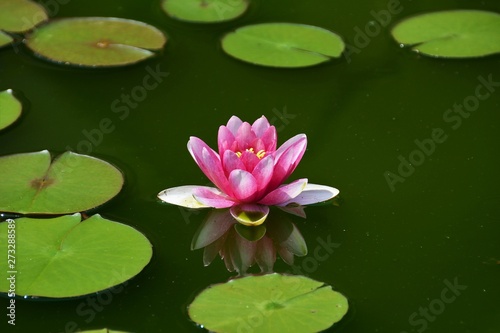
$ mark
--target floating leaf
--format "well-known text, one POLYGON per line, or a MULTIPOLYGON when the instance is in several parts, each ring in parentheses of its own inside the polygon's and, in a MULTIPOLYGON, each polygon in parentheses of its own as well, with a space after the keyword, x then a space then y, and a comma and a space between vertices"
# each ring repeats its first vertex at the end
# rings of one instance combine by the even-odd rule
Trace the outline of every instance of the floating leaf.
POLYGON ((0 92, 0 130, 5 128, 10 125, 18 119, 21 114, 22 108, 21 103, 12 95, 12 90, 8 89, 8 90, 0 92))
POLYGON ((412 17, 401 22, 392 29, 392 34, 396 41, 403 44, 414 45, 413 50, 430 56, 460 58, 484 56, 500 52, 500 15, 496 13, 483 11, 471 10, 455 10, 451 11, 447 11, 423 14, 418 16, 412 17))
POLYGON ((212 286, 200 293, 189 307, 189 314, 192 320, 215 332, 271 332, 316 332, 324 330, 340 320, 347 313, 348 307, 347 299, 341 294, 320 282, 301 276, 288 276, 275 274, 260 276, 251 276, 232 280, 226 283, 212 286))
MULTIPOLYGON (((16 294, 21 295, 52 297, 70 297, 83 295, 107 289, 126 281, 139 273, 151 259, 152 247, 147 238, 132 227, 102 218, 99 214, 81 222, 81 215, 77 214, 48 219, 19 218, 12 222, 0 222, 0 243, 7 254, 8 230, 15 230, 15 263, 4 260, 0 260, 0 269, 4 272, 16 270, 15 279, 16 294)), ((8 292, 10 281, 4 278, 0 280, 0 292, 8 292)))
POLYGON ((80 332, 83 333, 129 333, 124 331, 119 331, 107 329, 97 329, 99 330, 82 331, 80 332))
POLYGON ((340 36, 330 31, 318 27, 298 24, 284 23, 268 23, 242 27, 226 35, 222 40, 222 47, 225 52, 234 57, 243 61, 259 65, 275 67, 304 67, 318 64, 340 56, 345 46, 340 36))
POLYGON ((13 38, 9 35, 1 31, 0 32, 0 48, 9 44, 13 41, 13 38))
POLYGON ((116 18, 88 17, 90 18, 73 18, 54 21, 38 29, 27 39, 26 44, 31 49, 39 56, 59 63, 90 67, 109 66, 118 66, 136 63, 155 55, 151 50, 160 50, 167 40, 163 33, 154 27, 138 21, 116 18))
POLYGON ((42 22, 48 20, 48 17, 44 7, 34 2, 25 0, 2 0, 0 3, 0 30, 12 32, 26 32, 42 22))
POLYGON ((66 152, 51 162, 51 154, 46 150, 38 152, 11 155, 0 157, 0 207, 0 211, 27 214, 63 214, 84 211, 94 208, 108 201, 118 193, 123 185, 123 175, 118 169, 106 162, 96 158, 71 152, 66 152))
POLYGON ((230 20, 240 16, 248 9, 248 2, 245 0, 163 0, 162 5, 162 9, 170 16, 176 19, 198 23, 215 23, 230 20))

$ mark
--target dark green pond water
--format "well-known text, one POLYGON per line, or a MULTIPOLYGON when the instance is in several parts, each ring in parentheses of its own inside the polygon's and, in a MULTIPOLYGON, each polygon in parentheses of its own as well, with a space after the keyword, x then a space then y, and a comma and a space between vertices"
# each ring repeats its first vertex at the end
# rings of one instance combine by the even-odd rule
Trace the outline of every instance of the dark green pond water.
MULTIPOLYGON (((295 271, 329 284, 349 298, 350 308, 345 318, 328 332, 500 332, 500 219, 498 186, 500 182, 498 144, 500 140, 500 57, 468 60, 441 60, 422 57, 398 46, 385 28, 360 44, 360 34, 374 18, 371 13, 387 9, 388 1, 253 1, 251 11, 236 21, 212 26, 187 24, 168 19, 160 10, 158 1, 50 1, 52 17, 91 16, 113 16, 140 20, 162 29, 170 37, 162 55, 134 66, 105 70, 86 70, 61 67, 36 59, 25 48, 0 50, 0 90, 11 88, 23 94, 26 111, 20 122, 0 134, 0 155, 48 149, 56 154, 69 149, 108 160, 124 171, 127 183, 118 197, 97 210, 102 216, 129 224, 144 233, 155 247, 152 262, 111 299, 86 298, 63 301, 18 301, 15 329, 2 320, 2 330, 21 332, 72 332, 76 330, 107 327, 132 332, 202 332, 187 317, 186 307, 196 294, 211 284, 223 282, 232 276, 218 258, 210 267, 203 267, 201 251, 190 251, 190 241, 205 214, 189 214, 179 208, 159 203, 155 194, 168 187, 208 183, 185 148, 189 136, 196 135, 215 148, 217 129, 233 115, 251 122, 263 114, 278 127, 280 143, 300 132, 308 135, 308 150, 291 179, 307 177, 310 182, 340 188, 341 205, 307 208, 308 220, 292 217, 309 245, 309 255, 296 261, 295 271), (358 46, 358 52, 323 65, 296 70, 262 68, 237 61, 222 53, 218 40, 226 31, 247 24, 276 21, 296 22, 319 26, 339 33, 351 46, 358 46), (121 95, 130 95, 152 71, 160 73, 156 87, 128 104, 121 95), (104 117, 112 121, 113 131, 95 137, 91 146, 84 133, 95 131, 104 117), (315 258, 315 250, 327 241, 337 244, 327 258, 315 258), (400 166, 402 160, 412 160, 413 166, 400 166), (463 114, 450 110, 463 105, 463 114)), ((500 11, 498 1, 400 1, 401 12, 390 17, 391 22, 419 13, 444 9, 470 8, 500 11)), ((274 269, 279 272, 291 271, 280 259, 274 269)), ((4 312, 8 300, 0 299, 4 312)))

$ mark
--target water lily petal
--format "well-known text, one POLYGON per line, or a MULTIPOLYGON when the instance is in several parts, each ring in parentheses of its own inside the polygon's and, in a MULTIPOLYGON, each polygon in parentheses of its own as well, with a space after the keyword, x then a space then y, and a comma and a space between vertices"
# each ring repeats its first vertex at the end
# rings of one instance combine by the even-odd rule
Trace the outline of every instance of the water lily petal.
POLYGON ((248 172, 252 172, 257 164, 261 161, 260 160, 256 155, 255 153, 248 151, 243 151, 241 157, 240 156, 241 162, 246 166, 243 169, 247 170, 248 172))
POLYGON ((206 205, 196 200, 193 195, 194 190, 201 186, 189 185, 186 186, 182 186, 170 188, 162 191, 157 195, 159 199, 165 202, 176 205, 188 208, 207 208, 212 206, 206 205))
POLYGON ((307 179, 299 179, 287 185, 280 186, 276 189, 272 191, 257 203, 267 206, 280 205, 286 202, 288 202, 299 195, 307 185, 307 179))
POLYGON ((236 169, 231 172, 228 179, 234 196, 233 197, 238 200, 242 202, 246 202, 251 201, 254 197, 256 193, 257 189, 257 182, 253 175, 249 172, 244 170, 236 169))
POLYGON ((221 126, 219 127, 218 136, 218 143, 219 155, 222 156, 223 152, 228 149, 231 149, 231 146, 235 140, 234 136, 229 129, 225 126, 221 126))
POLYGON ((262 134, 261 139, 264 144, 266 148, 264 149, 268 152, 273 152, 276 150, 277 142, 277 135, 275 126, 271 126, 262 134))
POLYGON ((193 195, 196 200, 205 205, 215 208, 226 208, 234 206, 236 204, 233 200, 218 189, 209 187, 200 187, 193 190, 193 195))
POLYGON ((242 124, 243 123, 241 119, 240 118, 236 116, 232 116, 229 120, 226 126, 232 134, 236 137, 238 129, 242 124))
POLYGON ((305 152, 307 144, 307 139, 305 135, 301 134, 296 136, 289 140, 276 151, 275 158, 275 164, 273 178, 270 183, 269 188, 271 189, 276 187, 283 183, 290 175, 294 171, 301 159, 305 152), (282 147, 286 145, 287 147, 283 152, 282 147))
POLYGON ((231 215, 240 223, 247 226, 256 226, 262 224, 266 219, 270 211, 269 207, 260 205, 250 204, 243 204, 241 205, 233 206, 230 210, 231 215))
POLYGON ((266 117, 264 116, 263 116, 259 118, 251 125, 252 129, 256 135, 257 137, 261 137, 264 133, 270 126, 270 124, 266 117))
POLYGON ((191 137, 188 143, 188 149, 193 158, 205 175, 221 190, 231 197, 232 194, 231 189, 222 168, 221 162, 218 154, 210 148, 207 144, 197 137, 191 137))
POLYGON ((275 154, 275 158, 277 159, 285 152, 291 147, 297 145, 301 142, 305 140, 307 145, 307 138, 305 134, 299 134, 291 138, 284 143, 276 150, 275 154))
POLYGON ((247 122, 243 122, 241 126, 238 128, 237 135, 235 136, 239 146, 240 150, 249 148, 256 138, 256 136, 252 129, 251 125, 247 122))
POLYGON ((335 188, 329 186, 314 184, 307 184, 303 191, 296 197, 284 203, 280 204, 280 206, 295 205, 307 205, 327 201, 335 197, 339 194, 339 190, 335 188))
POLYGON ((226 175, 228 176, 231 172, 232 171, 236 169, 241 169, 245 170, 245 166, 241 159, 236 155, 236 153, 230 150, 226 150, 224 153, 223 158, 223 167, 226 175))
POLYGON ((259 162, 255 167, 252 172, 252 174, 255 178, 257 182, 257 192, 258 192, 257 196, 260 196, 264 194, 264 192, 273 176, 274 166, 274 158, 272 155, 268 155, 259 161, 259 162))

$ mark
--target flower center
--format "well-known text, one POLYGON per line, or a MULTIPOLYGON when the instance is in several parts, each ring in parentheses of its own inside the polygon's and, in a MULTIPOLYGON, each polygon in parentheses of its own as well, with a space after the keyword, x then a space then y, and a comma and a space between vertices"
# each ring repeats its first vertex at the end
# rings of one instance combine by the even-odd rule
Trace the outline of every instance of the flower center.
MULTIPOLYGON (((254 154, 260 159, 262 159, 266 154, 265 150, 261 150, 256 153, 255 154, 254 148, 248 148, 244 151, 249 152, 250 152, 254 154)), ((241 159, 242 153, 243 152, 239 151, 235 154, 241 159)))

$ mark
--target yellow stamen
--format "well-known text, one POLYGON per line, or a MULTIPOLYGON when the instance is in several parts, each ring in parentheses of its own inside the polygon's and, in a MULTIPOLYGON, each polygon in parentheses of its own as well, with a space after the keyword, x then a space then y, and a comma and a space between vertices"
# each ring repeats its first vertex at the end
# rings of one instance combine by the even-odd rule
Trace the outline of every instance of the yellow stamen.
MULTIPOLYGON (((244 150, 247 152, 250 152, 254 154, 260 159, 261 159, 266 155, 266 151, 265 150, 261 150, 256 153, 255 152, 253 146, 252 148, 248 148, 244 150)), ((242 154, 242 152, 238 151, 236 154, 238 158, 241 158, 242 154)))

